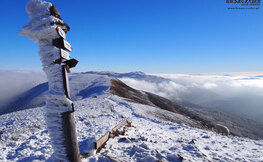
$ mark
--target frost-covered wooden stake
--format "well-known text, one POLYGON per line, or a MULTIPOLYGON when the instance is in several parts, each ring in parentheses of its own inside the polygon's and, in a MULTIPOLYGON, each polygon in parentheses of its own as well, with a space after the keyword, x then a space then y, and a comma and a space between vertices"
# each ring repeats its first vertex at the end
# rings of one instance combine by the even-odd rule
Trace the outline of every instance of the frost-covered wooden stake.
POLYGON ((72 49, 70 45, 66 40, 66 32, 69 31, 69 26, 62 20, 58 11, 55 6, 51 3, 40 0, 30 0, 25 7, 31 21, 23 27, 19 34, 26 36, 38 44, 40 49, 39 53, 42 62, 43 70, 46 74, 49 84, 49 89, 46 96, 45 117, 46 123, 54 151, 53 158, 54 161, 81 161, 76 134, 74 119, 74 106, 70 98, 68 84, 67 72, 69 72, 69 68, 74 67, 78 61, 74 59, 70 59, 69 53, 72 49))

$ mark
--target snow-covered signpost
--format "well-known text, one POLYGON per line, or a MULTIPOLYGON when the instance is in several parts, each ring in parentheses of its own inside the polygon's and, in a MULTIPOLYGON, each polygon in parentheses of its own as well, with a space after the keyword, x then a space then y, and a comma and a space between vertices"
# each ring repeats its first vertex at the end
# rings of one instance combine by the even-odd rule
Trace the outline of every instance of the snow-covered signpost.
POLYGON ((78 145, 74 120, 74 106, 70 98, 67 73, 69 72, 69 68, 74 67, 78 61, 70 58, 69 52, 72 50, 71 45, 65 40, 67 31, 71 28, 62 20, 58 11, 52 3, 40 0, 30 0, 25 7, 31 21, 23 27, 19 34, 26 36, 38 44, 40 49, 39 54, 41 58, 43 69, 47 76, 49 84, 49 89, 46 98, 45 115, 47 127, 51 138, 52 145, 54 150, 53 159, 56 161, 80 161, 80 157, 78 145))

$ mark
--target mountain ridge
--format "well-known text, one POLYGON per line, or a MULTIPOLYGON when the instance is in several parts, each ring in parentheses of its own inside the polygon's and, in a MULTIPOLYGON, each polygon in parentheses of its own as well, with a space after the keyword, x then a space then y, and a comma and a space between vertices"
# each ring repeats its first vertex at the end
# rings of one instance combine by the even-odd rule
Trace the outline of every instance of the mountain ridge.
MULTIPOLYGON (((166 80, 163 78, 149 75, 139 72, 123 73, 122 74, 111 72, 96 72, 75 73, 71 74, 69 78, 72 98, 75 101, 82 99, 99 95, 107 91, 114 94, 127 99, 130 101, 136 102, 142 104, 158 107, 165 110, 183 115, 195 120, 198 124, 191 125, 199 128, 212 130, 215 124, 219 123, 228 126, 232 135, 235 135, 243 137, 248 137, 254 139, 262 139, 263 137, 262 125, 257 122, 235 115, 229 115, 229 113, 221 112, 214 110, 207 109, 191 103, 186 104, 178 103, 152 93, 147 92, 134 89, 135 88, 130 87, 116 78, 117 77, 128 77, 128 76, 139 79, 146 79, 150 80, 157 79, 157 81, 166 80), (239 119, 236 121, 232 119, 239 119)), ((48 88, 47 83, 43 83, 33 88, 27 92, 20 95, 16 101, 10 104, 10 109, 8 113, 15 111, 44 105, 45 101, 44 93, 48 88)))
MULTIPOLYGON (((104 90, 101 88, 96 91, 96 86, 110 88, 112 78, 95 74, 81 75, 75 74, 71 81, 72 92, 76 97, 74 114, 80 152, 83 156, 83 161, 109 161, 113 160, 118 161, 191 161, 262 161, 263 140, 255 140, 231 136, 223 136, 214 132, 189 126, 199 124, 192 119, 183 115, 162 109, 156 106, 151 106, 135 102, 131 102, 131 99, 121 97, 108 92, 111 89, 104 90), (94 142, 112 129, 112 128, 125 119, 131 122, 131 127, 126 128, 123 134, 109 139, 104 148, 101 149, 99 153, 95 153, 94 142), (79 93, 82 91, 88 92, 90 86, 93 89, 92 93, 85 94, 79 93), (74 85, 78 85, 77 89, 74 85)), ((0 161, 48 161, 52 162, 52 156, 53 152, 48 131, 46 127, 45 118, 45 107, 38 107, 33 109, 29 109, 1 115, 0 120, 0 161)), ((138 91, 140 95, 144 94, 148 103, 154 105, 160 99, 156 96, 153 96, 154 99, 147 99, 152 94, 126 87, 124 91, 130 90, 128 93, 136 98, 136 94, 131 94, 138 91)), ((117 86, 121 89, 121 84, 117 82, 117 86)), ((161 97, 160 102, 165 102, 161 97)))

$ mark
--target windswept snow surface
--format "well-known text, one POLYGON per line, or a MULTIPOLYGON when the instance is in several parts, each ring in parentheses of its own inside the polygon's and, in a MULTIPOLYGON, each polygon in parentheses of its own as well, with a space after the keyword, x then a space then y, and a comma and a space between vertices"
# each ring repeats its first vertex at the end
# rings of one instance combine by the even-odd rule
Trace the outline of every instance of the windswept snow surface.
MULTIPOLYGON (((160 115, 175 118, 185 118, 185 117, 154 107, 128 102, 124 99, 108 93, 99 93, 94 89, 95 96, 90 94, 83 99, 75 102, 75 116, 79 145, 81 154, 86 155, 81 161, 108 161, 112 160, 123 161, 154 161, 158 160, 167 161, 179 161, 183 159, 187 161, 263 161, 263 141, 252 140, 245 138, 230 137, 222 136, 212 132, 190 127, 183 124, 168 122, 164 118, 160 119, 160 115), (132 127, 128 127, 124 135, 112 138, 108 141, 105 147, 97 154, 95 154, 94 147, 94 142, 124 119, 128 119, 132 123, 132 127)), ((36 160, 45 161, 52 161, 53 151, 44 118, 43 107, 20 111, 0 116, 0 161, 32 161, 36 160)), ((110 78, 107 77, 98 79, 96 75, 90 75, 91 79, 87 84, 91 86, 97 83, 96 87, 100 85, 107 86, 110 78), (95 81, 100 79, 100 83, 95 81)))
MULTIPOLYGON (((263 141, 255 141, 248 139, 222 136, 215 133, 190 127, 182 124, 177 124, 163 121, 155 117, 152 112, 156 112, 156 108, 139 104, 125 102, 121 99, 113 95, 110 99, 115 108, 116 111, 132 122, 133 127, 129 128, 124 135, 117 138, 112 139, 107 143, 106 148, 101 151, 101 154, 105 155, 115 160, 122 161, 154 161, 158 160, 167 161, 181 161, 180 159, 192 161, 263 161, 263 141)), ((166 110, 157 110, 161 112, 166 110)))

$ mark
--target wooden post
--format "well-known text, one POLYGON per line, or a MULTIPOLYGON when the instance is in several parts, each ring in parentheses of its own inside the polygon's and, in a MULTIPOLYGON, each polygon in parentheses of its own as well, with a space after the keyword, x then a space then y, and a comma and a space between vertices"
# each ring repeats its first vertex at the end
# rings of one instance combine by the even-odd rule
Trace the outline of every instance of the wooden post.
POLYGON ((128 121, 126 119, 124 120, 119 124, 112 129, 112 132, 115 132, 120 128, 128 123, 128 121))
POLYGON ((97 153, 105 143, 106 145, 106 143, 110 137, 110 132, 108 132, 99 139, 95 142, 95 147, 97 153))
POLYGON ((94 146, 96 150, 96 153, 98 153, 106 143, 109 139, 109 138, 113 138, 116 136, 113 134, 116 134, 118 130, 119 129, 124 126, 127 125, 131 124, 130 122, 125 119, 126 120, 124 120, 113 128, 111 132, 108 132, 98 139, 94 144, 96 146, 94 146))
POLYGON ((63 123, 63 130, 65 138, 66 151, 68 159, 72 162, 80 162, 80 156, 78 144, 75 128, 74 118, 74 114, 73 111, 71 112, 66 112, 62 113, 63 123))
MULTIPOLYGON (((70 111, 62 113, 63 132, 65 137, 64 142, 66 146, 66 151, 68 159, 72 162, 81 162, 80 155, 77 138, 75 125, 74 114, 75 108, 74 110, 74 105, 72 102, 71 107, 72 107, 72 111, 70 111)), ((63 83, 63 84, 65 95, 69 100, 70 98, 70 93, 68 80, 67 71, 67 65, 63 65, 62 69, 63 83)))
MULTIPOLYGON (((80 162, 80 155, 77 138, 75 125, 74 114, 75 108, 74 110, 74 105, 72 102, 71 108, 72 106, 72 111, 70 111, 62 113, 63 130, 65 139, 66 151, 68 159, 73 162, 80 162)), ((65 94, 68 99, 70 99, 70 94, 68 80, 67 71, 66 66, 68 65, 63 65, 62 71, 63 79, 63 85, 65 94)))

